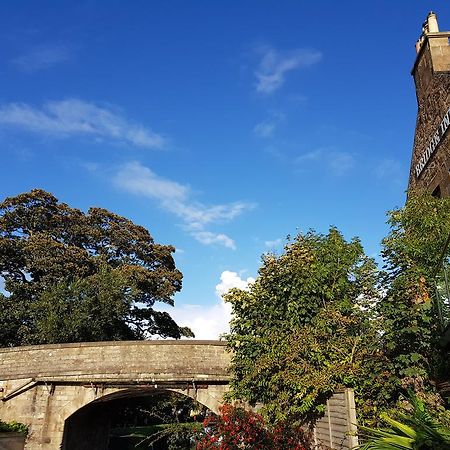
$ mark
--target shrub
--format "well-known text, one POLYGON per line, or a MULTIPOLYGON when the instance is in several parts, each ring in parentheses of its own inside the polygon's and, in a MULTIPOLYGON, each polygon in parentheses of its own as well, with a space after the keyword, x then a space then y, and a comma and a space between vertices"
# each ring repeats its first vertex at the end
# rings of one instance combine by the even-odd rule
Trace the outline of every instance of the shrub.
POLYGON ((14 421, 8 423, 0 420, 0 432, 14 432, 23 434, 27 434, 28 432, 28 428, 25 424, 16 422, 14 421))
POLYGON ((299 427, 292 427, 285 423, 278 423, 274 428, 269 428, 266 424, 262 416, 254 412, 246 410, 240 407, 234 407, 228 404, 221 407, 221 414, 217 416, 210 415, 204 420, 205 434, 201 440, 197 443, 197 450, 210 450, 214 449, 223 450, 239 450, 243 449, 262 450, 306 450, 311 448, 311 444, 309 436, 299 427))

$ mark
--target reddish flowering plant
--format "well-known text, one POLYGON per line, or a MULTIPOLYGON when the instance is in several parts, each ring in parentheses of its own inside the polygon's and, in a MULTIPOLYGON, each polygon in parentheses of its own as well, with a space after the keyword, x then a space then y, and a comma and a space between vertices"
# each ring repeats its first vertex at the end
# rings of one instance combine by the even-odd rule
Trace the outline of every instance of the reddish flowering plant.
POLYGON ((285 422, 281 422, 273 429, 271 434, 272 438, 272 449, 281 450, 305 450, 313 448, 310 434, 306 433, 300 426, 291 426, 285 422))
POLYGON ((243 449, 266 450, 306 450, 311 448, 309 439, 303 430, 298 427, 292 428, 284 424, 280 424, 272 429, 268 428, 262 416, 256 413, 238 407, 234 407, 227 404, 222 407, 219 416, 210 416, 206 418, 204 422, 205 434, 197 444, 197 450, 239 450, 243 449))

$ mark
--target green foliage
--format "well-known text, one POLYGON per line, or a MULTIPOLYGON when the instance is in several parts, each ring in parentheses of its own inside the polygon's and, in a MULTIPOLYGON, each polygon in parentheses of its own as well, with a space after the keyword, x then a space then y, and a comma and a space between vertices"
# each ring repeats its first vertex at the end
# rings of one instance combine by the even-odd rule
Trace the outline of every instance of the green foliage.
POLYGON ((206 408, 199 404, 191 398, 167 391, 154 395, 131 399, 121 408, 117 408, 111 419, 112 429, 111 440, 114 444, 111 448, 129 449, 136 448, 142 449, 149 448, 156 450, 179 449, 188 449, 193 446, 197 436, 202 434, 202 426, 200 421, 204 418, 206 408))
POLYGON ((28 432, 28 428, 25 424, 16 422, 15 421, 9 422, 4 422, 0 420, 0 432, 12 432, 16 433, 25 434, 25 436, 28 432))
POLYGON ((207 409, 194 400, 189 397, 168 391, 140 398, 131 399, 124 407, 117 410, 112 418, 112 425, 120 434, 122 428, 127 428, 131 427, 173 423, 182 423, 194 420, 202 420, 207 409))
POLYGON ((32 330, 21 328, 21 335, 26 343, 32 338, 35 342, 44 343, 73 342, 103 340, 134 339, 135 333, 128 325, 128 315, 133 303, 133 295, 120 273, 105 265, 98 273, 82 279, 76 279, 71 282, 64 281, 46 290, 39 296, 38 300, 30 305, 29 314, 33 326, 32 330))
POLYGON ((360 434, 366 435, 366 442, 358 447, 359 450, 399 450, 404 449, 427 450, 445 450, 450 448, 450 428, 441 423, 437 420, 428 412, 424 402, 420 400, 415 396, 411 394, 410 399, 410 411, 400 414, 399 420, 395 420, 384 414, 383 419, 389 426, 389 428, 383 428, 373 429, 365 427, 360 427, 360 434))
POLYGON ((423 381, 425 389, 442 377, 448 376, 449 371, 448 360, 439 345, 441 334, 440 323, 436 306, 436 273, 442 260, 448 257, 448 249, 444 252, 446 242, 450 233, 450 199, 437 199, 428 195, 411 195, 404 208, 391 211, 389 215, 390 233, 383 241, 383 256, 386 266, 383 285, 387 293, 379 305, 378 311, 383 320, 382 325, 383 333, 382 344, 384 352, 391 363, 389 369, 395 377, 401 380, 419 378, 423 381))
POLYGON ((271 422, 285 420, 300 421, 321 412, 323 402, 335 390, 342 387, 353 387, 360 422, 374 425, 379 419, 380 412, 394 408, 402 392, 411 387, 437 409, 441 401, 434 387, 447 378, 450 371, 448 356, 439 345, 441 333, 436 300, 436 275, 440 262, 450 256, 446 243, 450 233, 450 199, 441 200, 425 195, 411 195, 404 208, 389 212, 390 233, 383 241, 384 271, 380 273, 372 260, 366 257, 358 239, 346 242, 338 231, 332 228, 326 236, 312 232, 298 236, 286 245, 282 255, 265 255, 256 282, 247 290, 232 290, 224 298, 232 304, 234 315, 228 340, 233 353, 232 365, 233 373, 231 397, 264 404, 262 411, 271 422))
POLYGON ((265 255, 257 280, 248 290, 232 290, 224 298, 232 304, 234 316, 228 338, 229 345, 233 352, 232 364, 233 374, 231 395, 235 398, 247 399, 251 404, 263 403, 263 412, 271 422, 290 420, 296 421, 304 419, 312 413, 320 413, 325 399, 338 387, 358 385, 371 371, 364 362, 370 358, 373 364, 383 364, 382 357, 377 348, 376 320, 371 315, 370 305, 378 296, 376 267, 373 261, 365 256, 361 244, 356 238, 348 243, 334 227, 326 236, 312 232, 298 236, 286 246, 283 255, 265 255))
POLYGON ((201 423, 197 422, 188 422, 186 423, 175 423, 161 424, 144 427, 136 427, 130 430, 130 434, 126 436, 127 441, 124 441, 124 445, 131 440, 133 443, 130 448, 145 449, 157 449, 172 450, 189 449, 194 448, 194 444, 196 440, 202 433, 203 429, 201 423))
POLYGON ((87 214, 58 201, 53 195, 41 190, 35 190, 4 200, 0 205, 0 273, 4 280, 9 296, 0 295, 0 346, 75 341, 127 339, 141 339, 154 334, 178 338, 182 335, 193 335, 189 330, 178 327, 168 314, 155 311, 152 306, 158 301, 173 305, 172 296, 181 289, 182 274, 176 269, 172 255, 174 247, 156 244, 147 230, 122 217, 100 208, 90 208, 87 214))

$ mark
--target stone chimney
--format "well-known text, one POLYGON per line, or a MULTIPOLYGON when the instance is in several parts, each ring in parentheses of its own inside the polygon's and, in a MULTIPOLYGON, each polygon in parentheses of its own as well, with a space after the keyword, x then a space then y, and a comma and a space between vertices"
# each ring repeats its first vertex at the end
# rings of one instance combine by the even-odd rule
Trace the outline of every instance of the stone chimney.
POLYGON ((416 43, 416 53, 420 53, 419 52, 425 40, 426 36, 430 33, 439 33, 439 27, 436 14, 433 12, 431 10, 422 26, 422 33, 416 43))
POLYGON ((434 12, 430 12, 422 26, 422 33, 419 39, 416 43, 416 60, 412 72, 415 82, 418 99, 425 93, 433 75, 440 72, 450 72, 450 47, 449 42, 450 32, 440 32, 437 17, 434 12))

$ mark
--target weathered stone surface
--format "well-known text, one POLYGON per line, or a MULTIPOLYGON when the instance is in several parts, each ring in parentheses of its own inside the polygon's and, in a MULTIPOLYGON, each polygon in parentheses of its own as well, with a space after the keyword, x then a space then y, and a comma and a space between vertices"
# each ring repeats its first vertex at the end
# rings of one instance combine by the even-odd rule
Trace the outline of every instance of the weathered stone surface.
POLYGON ((429 158, 424 168, 417 174, 416 168, 431 142, 435 133, 440 130, 440 126, 450 107, 450 48, 449 41, 450 33, 439 32, 427 35, 419 52, 412 72, 415 82, 418 106, 413 152, 409 180, 408 191, 416 190, 432 193, 438 196, 450 196, 450 130, 443 134, 439 133, 440 141, 433 153, 429 158))
POLYGON ((0 380, 16 380, 29 378, 44 379, 50 381, 56 381, 60 379, 75 381, 137 381, 171 381, 191 379, 202 381, 228 379, 227 369, 229 362, 229 355, 225 350, 225 343, 220 341, 153 341, 105 342, 99 343, 61 344, 0 349, 0 380))
POLYGON ((0 433, 0 450, 24 450, 25 441, 25 437, 23 435, 16 433, 0 433))

